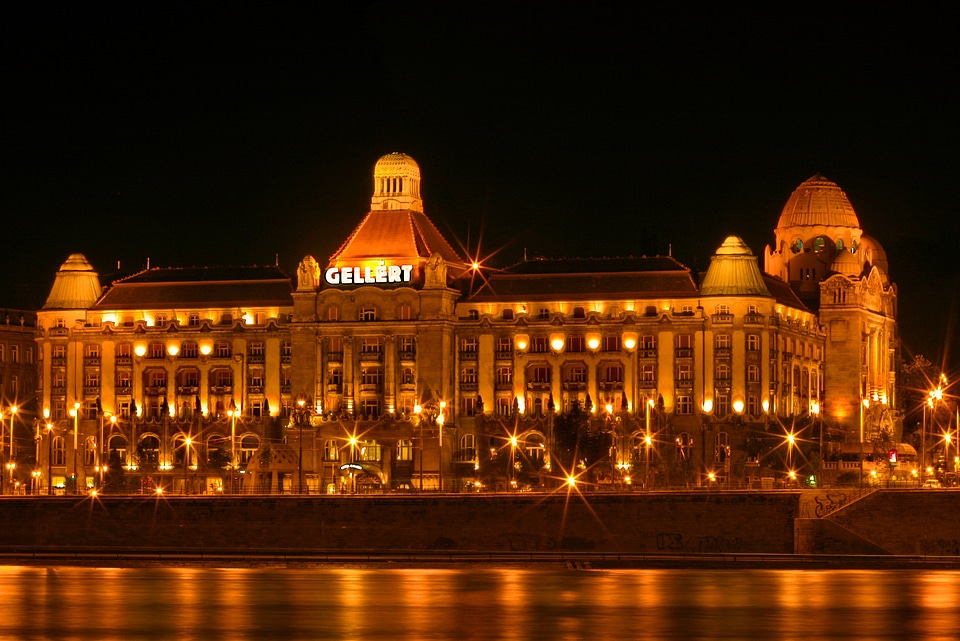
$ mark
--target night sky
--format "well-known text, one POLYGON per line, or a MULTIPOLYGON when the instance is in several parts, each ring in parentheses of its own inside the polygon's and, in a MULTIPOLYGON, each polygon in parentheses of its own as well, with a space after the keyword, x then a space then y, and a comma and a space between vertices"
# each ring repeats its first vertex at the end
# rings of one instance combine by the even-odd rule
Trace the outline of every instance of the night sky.
POLYGON ((373 163, 384 153, 405 151, 421 164, 425 210, 449 238, 485 255, 501 249, 491 262, 506 266, 524 255, 581 256, 672 255, 701 271, 727 234, 740 235, 760 257, 790 192, 812 174, 822 173, 846 190, 866 232, 884 245, 899 292, 904 356, 921 353, 936 363, 960 351, 949 322, 958 298, 960 224, 955 187, 958 164, 957 50, 953 18, 935 11, 831 8, 803 3, 764 7, 743 3, 668 3, 670 8, 600 2, 355 3, 333 9, 311 4, 89 3, 7 3, 0 9, 3 237, 0 307, 39 307, 67 254, 80 251, 93 262, 103 279, 152 266, 279 264, 291 273, 306 253, 325 261, 368 211, 373 163))

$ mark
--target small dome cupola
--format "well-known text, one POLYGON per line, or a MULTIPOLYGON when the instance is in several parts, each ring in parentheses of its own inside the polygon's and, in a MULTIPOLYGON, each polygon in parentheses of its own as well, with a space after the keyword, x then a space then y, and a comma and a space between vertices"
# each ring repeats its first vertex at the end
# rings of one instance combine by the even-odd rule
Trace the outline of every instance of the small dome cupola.
POLYGON ((102 292, 98 274, 83 254, 75 253, 69 256, 57 273, 50 293, 42 309, 87 309, 97 301, 102 292))
POLYGON ((411 157, 403 153, 395 152, 381 157, 374 166, 374 189, 371 201, 371 211, 386 210, 410 210, 423 212, 423 205, 420 190, 420 182, 421 178, 419 166, 411 157))

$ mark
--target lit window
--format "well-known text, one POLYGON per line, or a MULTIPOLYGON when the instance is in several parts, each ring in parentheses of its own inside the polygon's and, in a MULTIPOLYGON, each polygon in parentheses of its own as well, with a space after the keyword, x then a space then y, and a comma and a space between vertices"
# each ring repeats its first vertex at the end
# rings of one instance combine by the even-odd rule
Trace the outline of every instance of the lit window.
POLYGON ((572 335, 567 337, 567 352, 585 352, 585 339, 583 335, 572 335))

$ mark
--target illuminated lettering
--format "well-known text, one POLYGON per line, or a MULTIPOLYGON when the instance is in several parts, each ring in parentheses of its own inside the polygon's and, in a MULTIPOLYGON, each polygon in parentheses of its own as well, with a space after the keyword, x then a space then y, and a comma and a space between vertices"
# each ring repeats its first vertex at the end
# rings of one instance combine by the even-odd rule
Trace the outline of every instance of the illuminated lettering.
POLYGON ((335 286, 346 285, 373 284, 371 283, 386 284, 410 283, 412 279, 414 265, 390 265, 381 264, 374 266, 330 267, 325 270, 324 279, 327 284, 335 286))

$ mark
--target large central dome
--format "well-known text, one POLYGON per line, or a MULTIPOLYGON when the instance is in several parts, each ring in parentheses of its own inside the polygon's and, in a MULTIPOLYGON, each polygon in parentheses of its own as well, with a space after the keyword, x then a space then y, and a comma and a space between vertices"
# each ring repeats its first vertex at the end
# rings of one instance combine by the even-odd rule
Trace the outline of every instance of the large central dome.
POLYGON ((805 181, 794 190, 783 209, 778 224, 779 229, 803 226, 846 227, 859 228, 858 218, 845 192, 835 183, 818 174, 805 181))

